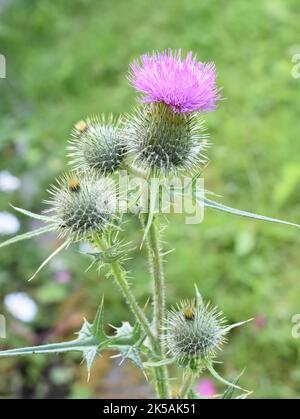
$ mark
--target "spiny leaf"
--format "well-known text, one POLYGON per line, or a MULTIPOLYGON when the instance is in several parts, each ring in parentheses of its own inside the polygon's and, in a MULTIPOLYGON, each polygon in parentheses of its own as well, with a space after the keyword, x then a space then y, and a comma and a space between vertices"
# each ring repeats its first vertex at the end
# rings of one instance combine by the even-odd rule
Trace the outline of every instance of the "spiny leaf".
POLYGON ((47 216, 42 215, 33 213, 27 210, 13 206, 12 204, 9 204, 14 210, 23 214, 31 218, 39 220, 48 222, 51 221, 51 218, 47 216))
POLYGON ((89 381, 90 377, 91 370, 96 357, 97 357, 98 353, 99 350, 97 346, 93 346, 83 350, 83 358, 87 365, 88 374, 87 381, 89 381))
POLYGON ((99 352, 105 348, 110 349, 110 348, 114 349, 113 345, 111 346, 110 338, 105 335, 102 328, 103 306, 103 300, 102 300, 93 323, 91 324, 85 319, 82 326, 77 335, 79 336, 75 339, 70 341, 59 343, 48 344, 24 348, 13 349, 0 351, 0 357, 36 354, 42 354, 61 353, 73 351, 78 351, 82 353, 83 357, 87 364, 88 376, 89 378, 92 365, 99 352))
POLYGON ((87 269, 87 272, 95 263, 106 264, 110 264, 123 258, 127 254, 127 250, 123 249, 124 246, 117 243, 104 251, 92 253, 85 252, 84 254, 94 257, 92 258, 94 259, 90 265, 87 269))
POLYGON ((225 391, 222 396, 222 399, 233 399, 233 396, 236 389, 232 386, 235 385, 237 385, 240 379, 244 372, 244 370, 233 380, 232 384, 234 385, 230 385, 225 391))
POLYGON ((97 343, 95 338, 91 337, 86 339, 77 339, 65 342, 49 344, 35 346, 22 348, 12 349, 8 350, 0 351, 0 357, 19 356, 24 355, 37 354, 41 354, 62 353, 72 351, 78 351, 82 352, 88 348, 93 346, 97 343))
POLYGON ((29 280, 29 281, 33 280, 36 276, 48 262, 62 250, 68 246, 70 242, 66 241, 47 257, 44 261, 39 267, 29 280))
POLYGON ((52 225, 48 225, 32 231, 19 235, 16 236, 4 242, 0 243, 0 248, 3 247, 10 245, 19 241, 26 240, 39 235, 49 232, 53 231, 56 228, 52 225))
POLYGON ((226 333, 232 330, 233 329, 243 325, 250 322, 254 320, 252 317, 251 319, 249 319, 245 321, 240 322, 230 325, 224 329, 225 334, 226 333))
POLYGON ((121 352, 117 355, 113 356, 113 358, 121 357, 120 365, 127 359, 131 360, 132 362, 142 370, 144 370, 144 367, 141 358, 141 352, 140 348, 136 346, 126 345, 122 345, 114 347, 121 352))
POLYGON ((208 199, 207 198, 201 199, 198 195, 198 199, 200 199, 204 204, 207 207, 222 211, 236 215, 250 218, 270 222, 283 224, 300 228, 300 225, 286 221, 261 215, 260 215, 246 211, 239 210, 216 202, 208 199))
POLYGON ((112 342, 117 345, 136 345, 140 344, 145 337, 145 334, 143 333, 141 328, 138 322, 137 321, 133 328, 129 322, 122 322, 122 324, 120 327, 116 327, 112 325, 109 325, 115 330, 115 334, 111 337, 111 342, 112 342))
POLYGON ((103 297, 97 311, 94 321, 91 326, 91 331, 94 336, 100 341, 106 338, 108 338, 107 337, 104 332, 103 323, 104 302, 104 297, 103 297))
POLYGON ((236 389, 246 392, 248 392, 248 390, 246 390, 240 387, 233 383, 228 382, 228 381, 221 377, 213 367, 213 365, 211 361, 209 361, 205 363, 205 365, 208 370, 212 375, 213 377, 219 381, 227 386, 230 386, 236 389))
POLYGON ((130 323, 126 321, 127 322, 122 322, 121 326, 119 327, 118 327, 111 325, 111 327, 115 330, 115 334, 114 337, 118 339, 131 339, 133 335, 133 328, 130 324, 130 323))

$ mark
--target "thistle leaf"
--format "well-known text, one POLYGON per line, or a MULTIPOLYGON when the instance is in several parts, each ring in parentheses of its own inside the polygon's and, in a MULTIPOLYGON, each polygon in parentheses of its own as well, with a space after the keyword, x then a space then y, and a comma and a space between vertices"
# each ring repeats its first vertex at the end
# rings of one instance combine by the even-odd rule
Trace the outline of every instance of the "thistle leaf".
POLYGON ((55 228, 54 226, 48 225, 32 231, 19 235, 16 236, 12 238, 1 243, 0 244, 0 248, 7 246, 8 246, 19 241, 30 239, 33 237, 49 232, 53 231, 55 228))
POLYGON ((103 297, 100 304, 95 317, 94 321, 91 326, 91 332, 93 336, 94 336, 100 341, 107 339, 107 337, 105 333, 104 332, 103 324, 104 310, 104 297, 103 297))
POLYGON ((48 262, 62 250, 68 246, 70 242, 66 241, 47 257, 44 261, 39 267, 34 274, 29 280, 29 281, 33 280, 36 276, 48 262))
POLYGON ((102 328, 103 308, 103 300, 102 300, 93 323, 91 324, 85 319, 79 332, 77 333, 78 337, 73 340, 65 342, 41 345, 37 346, 0 351, 0 357, 17 356, 21 355, 63 353, 73 351, 77 351, 82 353, 83 357, 87 364, 88 373, 88 377, 90 376, 90 372, 94 361, 100 351, 106 348, 110 349, 110 338, 105 335, 102 328))
POLYGON ((206 207, 212 208, 221 211, 244 217, 260 220, 265 221, 287 225, 296 227, 300 228, 300 225, 286 221, 257 214, 246 211, 239 210, 216 202, 208 199, 207 198, 201 199, 198 195, 198 199, 202 200, 202 201, 206 207))
POLYGON ((205 363, 205 365, 209 372, 211 373, 213 377, 219 381, 227 386, 230 386, 234 388, 242 391, 248 393, 248 390, 246 390, 233 383, 228 382, 228 381, 221 377, 213 367, 213 365, 211 361, 209 361, 205 363))
POLYGON ((113 356, 113 358, 121 357, 120 366, 127 358, 131 361, 138 367, 142 370, 144 370, 144 368, 141 357, 141 351, 139 347, 135 345, 131 346, 132 345, 121 345, 119 346, 115 346, 115 349, 119 350, 120 354, 113 356))
POLYGON ((51 218, 47 216, 42 215, 33 213, 27 210, 13 206, 12 204, 9 204, 14 210, 23 214, 31 218, 39 220, 48 222, 51 221, 51 218))
POLYGON ((77 339, 66 342, 57 343, 41 345, 29 347, 20 348, 0 351, 0 357, 19 356, 24 355, 37 354, 41 354, 62 353, 72 351, 79 351, 83 352, 87 348, 92 347, 95 343, 95 339, 77 339))
POLYGON ((121 326, 120 327, 116 327, 112 325, 111 326, 115 331, 114 337, 118 340, 124 340, 122 339, 128 340, 132 339, 133 335, 133 331, 134 329, 130 324, 129 322, 122 322, 121 326))
MULTIPOLYGON (((231 384, 225 391, 222 396, 222 399, 233 399, 233 396, 236 389, 231 384)), ((233 380, 232 384, 235 385, 237 385, 241 377, 244 373, 245 370, 244 370, 233 380)))
POLYGON ((225 328, 224 332, 227 333, 233 329, 243 325, 250 322, 254 320, 252 317, 251 319, 249 319, 245 321, 240 322, 230 325, 229 326, 225 328))
POLYGON ((133 346, 138 345, 144 340, 145 336, 141 329, 141 328, 138 322, 137 321, 133 328, 129 322, 122 322, 122 325, 120 327, 116 327, 112 325, 110 326, 115 330, 115 334, 111 337, 111 342, 117 346, 124 345, 131 345, 133 346))
POLYGON ((120 243, 116 243, 109 248, 104 251, 91 253, 87 252, 84 253, 85 255, 92 256, 93 260, 89 267, 86 269, 88 270, 96 263, 100 263, 100 266, 104 264, 110 264, 116 261, 123 259, 124 257, 127 253, 128 249, 125 249, 125 245, 121 245, 120 243))

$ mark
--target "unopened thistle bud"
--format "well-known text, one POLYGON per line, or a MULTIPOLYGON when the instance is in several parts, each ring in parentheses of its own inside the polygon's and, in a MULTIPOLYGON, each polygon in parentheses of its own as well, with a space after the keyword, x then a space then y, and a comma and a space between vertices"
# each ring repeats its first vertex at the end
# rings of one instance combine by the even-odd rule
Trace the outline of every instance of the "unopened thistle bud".
POLYGON ((79 121, 74 127, 68 149, 70 151, 69 156, 74 169, 83 172, 92 171, 99 175, 106 175, 115 172, 120 166, 124 158, 124 148, 121 142, 121 135, 120 121, 111 117, 106 120, 103 118, 95 118, 79 121))
POLYGON ((204 133, 204 128, 203 123, 196 114, 188 114, 176 113, 168 106, 162 103, 154 103, 149 105, 145 105, 136 111, 133 117, 129 118, 124 134, 126 144, 129 152, 136 156, 136 162, 147 168, 154 172, 166 174, 171 173, 176 173, 181 170, 188 172, 207 160, 202 152, 207 148, 207 140, 208 136, 204 133))
POLYGON ((92 238, 94 234, 101 234, 107 230, 113 223, 117 215, 117 193, 114 182, 111 179, 105 178, 96 179, 92 177, 77 177, 77 175, 72 174, 62 176, 50 189, 51 199, 45 202, 51 207, 48 211, 51 215, 51 220, 54 224, 62 237, 66 236, 72 241, 84 240, 92 238))
POLYGON ((165 331, 166 329, 165 342, 166 348, 170 356, 174 357, 181 363, 185 365, 196 364, 202 360, 208 359, 213 357, 218 349, 220 349, 225 340, 225 336, 228 330, 224 324, 224 320, 216 308, 211 308, 207 305, 201 304, 197 305, 194 301, 184 301, 178 306, 170 311, 165 322, 165 331))

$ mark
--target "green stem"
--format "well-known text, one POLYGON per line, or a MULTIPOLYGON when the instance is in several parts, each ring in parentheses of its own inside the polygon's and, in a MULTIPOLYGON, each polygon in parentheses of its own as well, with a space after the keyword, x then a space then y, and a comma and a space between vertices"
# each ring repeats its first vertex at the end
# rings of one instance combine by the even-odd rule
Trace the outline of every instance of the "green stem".
MULTIPOLYGON (((128 282, 127 282, 125 273, 118 261, 115 261, 109 264, 115 279, 122 291, 133 313, 150 340, 153 349, 159 356, 160 351, 157 338, 153 334, 151 327, 144 313, 138 304, 133 294, 130 289, 128 282)), ((154 369, 155 386, 159 398, 168 398, 167 382, 167 378, 162 367, 154 369)), ((94 238, 95 245, 96 243, 100 250, 105 251, 108 247, 105 241, 100 237, 98 236, 94 238)))
MULTIPOLYGON (((165 357, 163 343, 163 321, 165 317, 165 305, 164 282, 164 278, 162 262, 159 245, 158 234, 156 230, 155 221, 154 219, 149 231, 149 239, 147 236, 147 242, 149 261, 153 278, 154 288, 154 315, 155 329, 157 340, 155 347, 158 354, 161 358, 165 357)), ((154 368, 154 375, 156 382, 156 389, 160 398, 170 398, 168 375, 168 371, 166 366, 162 366, 154 368)), ((148 180, 148 175, 143 171, 131 165, 126 165, 126 168, 131 175, 147 180, 148 180)), ((141 215, 142 224, 144 229, 146 224, 145 215, 141 215)))
POLYGON ((124 169, 128 171, 131 175, 147 180, 147 173, 142 170, 139 169, 131 165, 124 164, 124 169))
MULTIPOLYGON (((143 311, 140 307, 133 294, 127 281, 125 272, 118 261, 113 261, 110 265, 113 275, 122 292, 126 299, 133 313, 151 342, 153 348, 155 349, 157 345, 155 337, 151 329, 151 327, 143 311)), ((93 239, 102 252, 108 249, 106 242, 98 236, 93 239)))
POLYGON ((186 398, 194 383, 196 376, 193 372, 192 370, 188 369, 188 370, 185 374, 182 385, 180 390, 179 397, 181 399, 182 399, 186 398))
MULTIPOLYGON (((149 261, 151 272, 153 278, 154 292, 154 316, 155 334, 157 338, 157 348, 159 356, 163 359, 165 355, 163 341, 164 334, 163 323, 165 316, 165 302, 164 277, 163 268, 160 250, 159 240, 156 222, 156 220, 153 220, 146 241, 147 244, 149 261)), ((156 368, 160 387, 161 398, 169 398, 168 370, 166 366, 160 366, 162 367, 156 368)), ((143 214, 141 217, 143 228, 145 228, 145 217, 143 214)))
POLYGON ((157 228, 155 224, 157 220, 154 220, 149 230, 148 242, 148 246, 149 258, 152 272, 154 287, 154 313, 155 331, 158 338, 161 355, 163 355, 163 346, 162 341, 164 333, 163 328, 163 321, 165 317, 165 300, 164 279, 164 275, 161 257, 159 241, 157 228))

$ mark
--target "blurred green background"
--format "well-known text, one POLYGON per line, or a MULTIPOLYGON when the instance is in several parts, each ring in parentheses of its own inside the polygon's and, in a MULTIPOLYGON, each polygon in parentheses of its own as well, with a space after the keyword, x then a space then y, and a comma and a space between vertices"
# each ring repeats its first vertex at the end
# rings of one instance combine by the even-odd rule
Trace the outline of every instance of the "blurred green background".
MULTIPOLYGON (((137 96, 126 80, 128 63, 142 53, 171 47, 194 51, 201 60, 215 62, 224 99, 216 111, 206 117, 213 145, 209 152, 210 164, 205 173, 206 189, 222 195, 222 202, 232 206, 300 223, 300 141, 300 80, 291 76, 293 54, 300 52, 299 22, 300 0, 209 1, 189 0, 37 0, 2 1, 0 5, 0 51, 7 59, 7 79, 0 79, 0 169, 20 178, 21 187, 13 192, 0 192, 0 211, 13 212, 8 202, 35 212, 42 211, 47 187, 67 166, 65 155, 66 142, 73 124, 84 116, 105 112, 121 113, 130 111, 137 96)), ((299 250, 300 238, 298 229, 243 219, 207 210, 203 224, 186 226, 182 217, 173 218, 164 233, 168 248, 177 248, 168 258, 166 269, 168 304, 192 296, 195 281, 204 297, 220 307, 232 323, 255 316, 253 323, 234 331, 219 359, 225 363, 218 366, 219 372, 229 380, 246 368, 241 385, 254 391, 253 397, 274 398, 297 398, 300 391, 300 341, 291 336, 291 317, 300 311, 299 250)), ((104 292, 107 323, 117 324, 132 317, 112 283, 93 270, 83 273, 90 261, 73 247, 59 256, 30 284, 27 280, 41 262, 57 245, 55 237, 50 235, 39 239, 0 250, 0 312, 7 316, 7 340, 0 340, 1 348, 21 346, 71 338, 79 328, 83 317, 91 318, 104 292), (33 321, 25 323, 10 314, 3 303, 5 295, 23 291, 38 305, 38 312, 33 321)), ((85 367, 77 356, 41 356, 0 360, 0 397, 148 397, 148 390, 134 366, 126 365, 119 369, 105 355, 97 361, 91 380, 87 384, 85 367)), ((141 302, 145 301, 151 288, 146 269, 145 254, 135 251, 130 262, 134 289, 141 302)), ((137 223, 131 222, 128 232, 131 240, 138 241, 141 234, 137 223)), ((34 227, 35 223, 18 215, 22 232, 34 227)))

